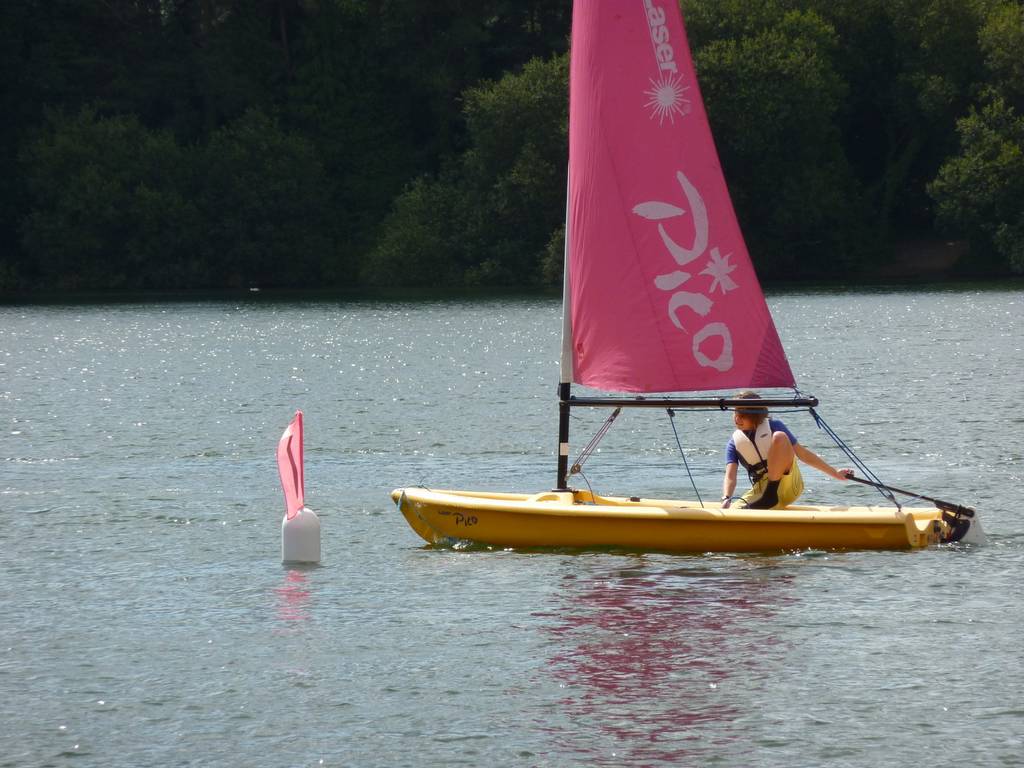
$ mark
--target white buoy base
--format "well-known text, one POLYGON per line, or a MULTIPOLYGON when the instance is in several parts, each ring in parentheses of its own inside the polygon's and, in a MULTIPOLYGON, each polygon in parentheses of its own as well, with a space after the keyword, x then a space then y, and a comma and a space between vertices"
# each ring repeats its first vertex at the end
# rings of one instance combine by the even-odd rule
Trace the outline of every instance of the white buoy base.
POLYGON ((281 553, 282 563, 295 562, 318 563, 321 558, 321 527, 317 515, 310 509, 304 507, 290 520, 285 516, 282 521, 281 532, 281 553))

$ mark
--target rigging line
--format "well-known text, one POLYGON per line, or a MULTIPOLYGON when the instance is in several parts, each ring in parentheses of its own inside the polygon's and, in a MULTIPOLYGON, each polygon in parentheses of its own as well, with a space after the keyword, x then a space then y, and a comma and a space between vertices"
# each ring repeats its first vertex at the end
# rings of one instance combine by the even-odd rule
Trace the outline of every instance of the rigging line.
POLYGON ((582 474, 582 467, 586 462, 595 449, 598 444, 608 431, 614 421, 618 416, 622 409, 619 407, 614 410, 591 440, 582 450, 577 458, 570 467, 569 475, 582 474))
POLYGON ((874 481, 876 488, 883 497, 889 501, 899 510, 902 506, 897 500, 893 492, 889 490, 881 480, 853 451, 813 408, 808 409, 818 427, 827 433, 838 446, 850 459, 865 476, 874 481))
POLYGON ((590 503, 595 505, 598 503, 594 499, 596 498, 596 494, 587 476, 581 470, 577 470, 577 472, 586 484, 591 496, 591 501, 590 503))
POLYGON ((685 467, 691 483, 701 507, 704 508, 704 505, 692 473, 690 469, 675 425, 675 414, 673 409, 666 409, 670 420, 670 424, 685 467))

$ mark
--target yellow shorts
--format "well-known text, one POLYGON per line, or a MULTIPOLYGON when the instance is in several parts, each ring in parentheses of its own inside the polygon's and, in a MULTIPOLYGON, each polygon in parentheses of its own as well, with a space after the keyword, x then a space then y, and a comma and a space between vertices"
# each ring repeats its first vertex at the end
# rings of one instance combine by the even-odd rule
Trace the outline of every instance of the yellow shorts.
MULTIPOLYGON (((804 485, 797 461, 795 457, 789 472, 782 477, 778 488, 778 502, 772 509, 781 509, 796 501, 804 489, 804 485)), ((761 497, 768 482, 766 474, 746 493, 741 497, 745 502, 750 503, 761 497)))

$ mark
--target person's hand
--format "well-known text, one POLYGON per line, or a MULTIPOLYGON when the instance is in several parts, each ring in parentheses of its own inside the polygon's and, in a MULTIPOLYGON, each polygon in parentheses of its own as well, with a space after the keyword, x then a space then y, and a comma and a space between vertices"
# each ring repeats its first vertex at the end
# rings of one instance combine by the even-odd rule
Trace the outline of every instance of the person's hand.
POLYGON ((722 500, 721 505, 721 509, 728 509, 731 505, 731 501, 732 501, 731 497, 727 497, 722 500))
POLYGON ((836 478, 840 480, 845 481, 849 479, 855 475, 854 470, 848 468, 844 468, 837 471, 836 478))

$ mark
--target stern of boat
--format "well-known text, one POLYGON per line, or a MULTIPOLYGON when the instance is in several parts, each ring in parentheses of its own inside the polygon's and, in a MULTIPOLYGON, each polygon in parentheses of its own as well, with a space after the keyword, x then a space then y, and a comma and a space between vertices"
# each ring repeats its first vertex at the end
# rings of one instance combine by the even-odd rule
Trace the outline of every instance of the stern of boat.
POLYGON ((954 513, 943 511, 942 518, 945 528, 943 543, 960 543, 974 545, 982 545, 987 543, 987 537, 983 530, 979 518, 974 510, 969 510, 970 514, 958 510, 954 513))

